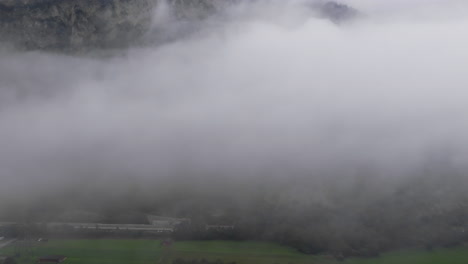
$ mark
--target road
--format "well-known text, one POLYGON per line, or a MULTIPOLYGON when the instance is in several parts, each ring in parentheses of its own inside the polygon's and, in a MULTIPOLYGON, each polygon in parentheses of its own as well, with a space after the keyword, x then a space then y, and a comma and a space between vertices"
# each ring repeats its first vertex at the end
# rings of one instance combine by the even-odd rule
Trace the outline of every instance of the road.
POLYGON ((5 240, 0 240, 0 249, 2 249, 2 248, 7 246, 17 240, 15 239, 3 239, 5 240))

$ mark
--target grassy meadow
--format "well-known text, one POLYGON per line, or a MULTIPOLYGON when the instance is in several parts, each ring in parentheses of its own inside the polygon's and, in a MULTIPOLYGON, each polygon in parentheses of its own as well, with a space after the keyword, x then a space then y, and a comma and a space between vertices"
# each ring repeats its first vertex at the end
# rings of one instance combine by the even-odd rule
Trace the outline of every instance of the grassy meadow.
POLYGON ((186 259, 204 259, 212 261, 221 260, 226 264, 234 262, 238 264, 335 264, 339 263, 348 264, 468 264, 468 247, 462 247, 451 249, 438 249, 431 251, 414 250, 410 251, 402 251, 385 254, 378 258, 354 258, 339 262, 328 256, 314 256, 302 254, 291 248, 278 245, 273 243, 246 241, 242 242, 236 241, 184 241, 176 242, 170 247, 162 247, 159 240, 142 240, 96 239, 94 240, 52 240, 46 243, 35 242, 27 244, 20 241, 0 250, 0 255, 13 255, 20 253, 17 264, 35 263, 38 256, 47 255, 63 255, 67 256, 66 264, 150 264, 155 263, 168 264, 177 258, 186 259))
POLYGON ((37 257, 45 255, 65 255, 68 259, 63 263, 74 264, 137 264, 170 263, 177 258, 188 259, 205 259, 213 261, 220 260, 227 264, 233 262, 240 264, 296 264, 317 263, 318 257, 302 254, 291 248, 277 245, 272 243, 260 242, 214 241, 188 241, 176 242, 170 247, 162 247, 159 240, 125 240, 97 239, 95 240, 52 240, 46 243, 35 242, 31 245, 23 245, 19 242, 0 250, 0 254, 11 255, 20 252, 19 264, 28 263, 34 263, 37 257))
POLYGON ((464 246, 464 247, 453 248, 449 249, 436 249, 432 251, 418 250, 405 251, 401 251, 384 254, 380 258, 361 259, 359 258, 346 260, 344 264, 468 264, 468 247, 464 246))

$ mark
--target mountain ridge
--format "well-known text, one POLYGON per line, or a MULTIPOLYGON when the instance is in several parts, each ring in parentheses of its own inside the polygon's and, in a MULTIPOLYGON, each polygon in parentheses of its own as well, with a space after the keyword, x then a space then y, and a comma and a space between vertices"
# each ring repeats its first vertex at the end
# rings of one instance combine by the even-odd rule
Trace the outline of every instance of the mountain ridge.
MULTIPOLYGON (((32 50, 51 50, 70 51, 95 48, 121 48, 133 45, 141 41, 152 25, 153 10, 162 3, 167 3, 172 8, 177 19, 204 19, 230 5, 242 2, 238 0, 106 0, 0 0, 0 30, 1 40, 21 49, 32 50)), ((355 10, 345 5, 332 1, 320 2, 312 1, 309 7, 319 11, 322 16, 336 22, 352 18, 355 14, 355 10)))

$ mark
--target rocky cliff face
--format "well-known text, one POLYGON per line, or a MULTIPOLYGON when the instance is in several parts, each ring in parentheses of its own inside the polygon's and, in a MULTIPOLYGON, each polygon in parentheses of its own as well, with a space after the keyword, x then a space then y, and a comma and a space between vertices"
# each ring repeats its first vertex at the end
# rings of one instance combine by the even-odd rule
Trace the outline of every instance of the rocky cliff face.
MULTIPOLYGON (((149 30, 152 20, 152 12, 157 5, 164 2, 169 6, 178 19, 202 19, 230 5, 244 0, 0 0, 0 42, 9 43, 19 48, 49 50, 77 50, 93 48, 113 48, 124 47, 138 42, 149 30)), ((338 4, 332 1, 321 2, 311 0, 314 4, 310 6, 317 10, 324 16, 336 21, 349 18, 354 15, 354 10, 344 5, 338 4)))
POLYGON ((97 47, 117 47, 132 42, 148 28, 151 18, 152 0, 0 0, 0 35, 2 40, 27 49, 75 49, 92 46, 97 47))
POLYGON ((353 19, 358 16, 359 16, 359 12, 355 9, 351 7, 344 4, 339 3, 332 1, 326 1, 328 2, 323 2, 317 5, 315 5, 315 7, 323 17, 325 17, 337 23, 339 23, 353 19))

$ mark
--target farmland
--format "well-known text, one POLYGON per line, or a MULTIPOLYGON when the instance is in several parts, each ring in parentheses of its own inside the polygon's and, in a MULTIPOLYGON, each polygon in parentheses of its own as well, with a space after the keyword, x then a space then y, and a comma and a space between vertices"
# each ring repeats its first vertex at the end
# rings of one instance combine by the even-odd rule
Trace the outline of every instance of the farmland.
POLYGON ((391 253, 383 254, 380 258, 362 259, 351 259, 344 262, 347 264, 442 264, 440 263, 449 264, 464 264, 468 263, 468 249, 465 245, 465 247, 461 247, 448 249, 437 249, 432 251, 420 250, 405 250, 391 253))
POLYGON ((170 263, 177 258, 184 259, 205 259, 211 261, 221 260, 225 263, 260 264, 289 263, 293 264, 314 263, 317 257, 302 254, 289 247, 285 247, 270 243, 258 242, 214 241, 188 241, 176 242, 170 247, 162 247, 159 240, 120 240, 101 239, 97 240, 52 240, 46 243, 35 242, 28 245, 23 245, 19 242, 3 249, 0 253, 10 255, 20 252, 19 264, 34 262, 37 257, 45 255, 67 255, 66 263, 73 264, 111 264, 127 263, 137 264, 160 263, 170 263))
POLYGON ((384 254, 377 258, 352 258, 339 262, 327 256, 315 256, 302 254, 291 248, 278 245, 273 243, 249 241, 184 241, 176 242, 170 247, 161 246, 161 241, 138 239, 133 240, 115 239, 84 239, 80 240, 52 240, 46 243, 35 242, 31 243, 16 242, 0 250, 0 255, 14 255, 20 252, 20 257, 17 258, 18 264, 29 263, 34 263, 39 256, 48 255, 63 255, 67 256, 66 264, 121 264, 131 264, 172 263, 175 259, 194 260, 206 260, 214 262, 230 264, 234 262, 240 264, 334 264, 338 263, 349 264, 434 264, 442 263, 453 264, 468 264, 468 249, 464 247, 449 249, 436 249, 431 251, 419 250, 410 250, 400 251, 384 254))

